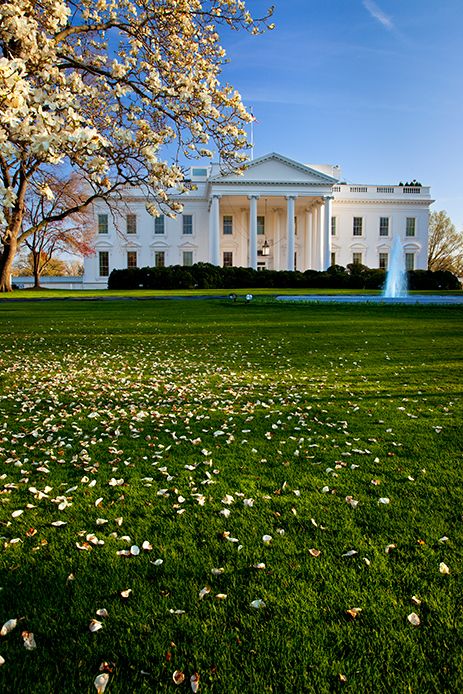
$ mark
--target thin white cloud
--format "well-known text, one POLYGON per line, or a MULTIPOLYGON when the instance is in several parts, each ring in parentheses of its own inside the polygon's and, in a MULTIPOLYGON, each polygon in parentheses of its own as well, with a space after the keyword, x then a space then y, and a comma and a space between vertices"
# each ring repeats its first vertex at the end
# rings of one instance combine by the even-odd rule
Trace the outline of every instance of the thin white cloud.
POLYGON ((385 27, 386 29, 390 30, 394 30, 394 25, 392 21, 378 6, 373 0, 363 0, 363 4, 372 17, 385 27))

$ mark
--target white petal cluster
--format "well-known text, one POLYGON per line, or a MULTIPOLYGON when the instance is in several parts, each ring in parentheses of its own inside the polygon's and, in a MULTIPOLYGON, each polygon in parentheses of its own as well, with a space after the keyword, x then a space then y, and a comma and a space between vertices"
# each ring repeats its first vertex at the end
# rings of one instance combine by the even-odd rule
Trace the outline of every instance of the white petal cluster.
POLYGON ((161 160, 160 150, 174 142, 179 156, 193 158, 210 156, 213 148, 206 146, 212 140, 224 167, 235 168, 245 160, 246 136, 244 125, 251 120, 237 92, 229 85, 222 86, 219 80, 226 54, 219 42, 218 26, 240 28, 255 34, 269 27, 270 9, 264 19, 254 20, 241 0, 166 0, 150 3, 145 0, 45 0, 15 0, 0 3, 0 43, 4 49, 0 62, 0 154, 3 162, 0 195, 1 225, 8 221, 10 235, 21 227, 20 206, 8 213, 16 198, 23 199, 24 187, 37 169, 62 164, 80 170, 95 194, 103 196, 121 185, 143 185, 153 200, 176 213, 180 207, 172 203, 166 191, 174 187, 182 189, 184 174, 178 167, 161 160), (10 192, 11 182, 17 181, 17 189, 10 192))

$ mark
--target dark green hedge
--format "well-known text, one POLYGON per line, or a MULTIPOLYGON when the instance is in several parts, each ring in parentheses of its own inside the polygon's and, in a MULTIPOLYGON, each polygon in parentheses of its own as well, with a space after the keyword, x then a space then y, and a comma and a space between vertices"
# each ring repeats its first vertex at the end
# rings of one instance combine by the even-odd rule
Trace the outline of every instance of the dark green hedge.
MULTIPOLYGON (((385 271, 378 269, 371 269, 359 264, 350 264, 346 268, 336 265, 323 272, 308 270, 304 272, 294 271, 275 271, 267 270, 257 271, 251 268, 237 267, 220 267, 205 263, 198 263, 190 267, 176 265, 162 268, 136 268, 113 270, 108 279, 108 289, 207 289, 218 288, 223 290, 246 288, 316 288, 325 289, 329 288, 350 289, 381 289, 385 281, 385 271)), ((415 270, 408 273, 408 284, 410 289, 437 290, 461 289, 461 284, 451 272, 415 270)))

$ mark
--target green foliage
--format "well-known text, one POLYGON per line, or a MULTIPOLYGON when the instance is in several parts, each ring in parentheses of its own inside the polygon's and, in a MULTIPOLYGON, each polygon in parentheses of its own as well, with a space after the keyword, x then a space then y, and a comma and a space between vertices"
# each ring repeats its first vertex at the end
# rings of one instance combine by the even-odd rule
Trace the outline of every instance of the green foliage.
POLYGON ((463 688, 461 593, 463 533, 461 521, 462 307, 281 305, 257 298, 254 302, 204 301, 2 303, 0 342, 2 365, 0 411, 0 453, 3 471, 0 516, 2 527, 0 625, 13 617, 21 620, 15 630, 0 640, 2 692, 91 692, 102 661, 112 663, 108 692, 173 692, 172 672, 182 669, 188 677, 200 673, 200 692, 236 694, 243 692, 360 692, 459 691, 463 688), (116 554, 146 540, 154 547, 130 558, 116 554), (33 631, 38 649, 24 649, 21 631, 33 631), (102 630, 91 634, 87 626, 94 617, 102 622, 102 630), (413 627, 406 618, 412 611, 420 615, 420 627, 413 627), (64 497, 70 505, 59 511, 57 497, 64 497), (442 561, 451 569, 447 576, 438 570, 442 561), (250 606, 258 598, 266 603, 260 610, 250 606), (354 619, 346 612, 354 607, 362 610, 354 619), (100 608, 108 609, 107 619, 95 615, 100 608), (273 536, 269 546, 262 543, 264 533, 273 536), (207 585, 212 590, 201 599, 198 593, 207 585), (126 600, 119 593, 129 587, 133 591, 126 600), (43 498, 32 491, 50 489, 43 498))
MULTIPOLYGON (((385 272, 380 269, 370 269, 360 264, 349 264, 347 269, 336 265, 323 272, 308 270, 303 273, 296 271, 273 271, 269 270, 257 271, 251 268, 237 267, 220 267, 207 263, 198 263, 190 267, 185 267, 177 265, 160 268, 136 268, 113 270, 108 279, 108 290, 159 289, 167 290, 176 289, 209 289, 216 288, 231 289, 254 288, 305 289, 309 288, 328 289, 360 289, 377 290, 383 287, 385 280, 385 272)), ((461 288, 458 279, 449 272, 413 271, 408 273, 410 289, 437 289, 444 290, 461 288)))

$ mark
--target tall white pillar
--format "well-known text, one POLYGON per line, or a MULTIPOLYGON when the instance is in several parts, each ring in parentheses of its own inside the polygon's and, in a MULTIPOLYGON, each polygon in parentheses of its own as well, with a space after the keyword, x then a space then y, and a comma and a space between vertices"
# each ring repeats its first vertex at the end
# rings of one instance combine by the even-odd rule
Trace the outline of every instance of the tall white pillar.
POLYGON ((250 219, 249 228, 250 232, 249 241, 249 267, 257 270, 257 201, 259 197, 258 195, 250 195, 248 197, 250 201, 250 219))
POLYGON ((295 239, 295 224, 294 220, 295 212, 295 196, 291 195, 287 197, 287 269, 291 271, 295 269, 294 259, 295 239))
POLYGON ((275 222, 274 236, 273 247, 273 270, 281 270, 281 223, 280 208, 274 208, 273 210, 275 222))
POLYGON ((332 203, 332 196, 324 196, 324 219, 323 242, 323 262, 322 269, 325 270, 329 268, 331 264, 331 225, 332 203))
POLYGON ((324 247, 323 240, 324 218, 324 205, 319 203, 318 208, 317 241, 317 270, 322 271, 324 268, 324 247))
POLYGON ((316 203, 312 207, 312 213, 311 246, 311 269, 316 270, 318 269, 317 262, 317 241, 318 215, 318 207, 316 203))
POLYGON ((312 243, 312 211, 308 207, 305 211, 305 249, 304 270, 311 269, 312 257, 311 249, 312 243))
POLYGON ((249 209, 245 207, 241 209, 241 228, 242 232, 240 235, 240 257, 238 263, 239 266, 246 267, 248 262, 248 236, 247 232, 249 217, 249 209))
POLYGON ((210 262, 214 265, 221 266, 220 257, 220 195, 214 195, 212 196, 209 220, 209 252, 210 262))

